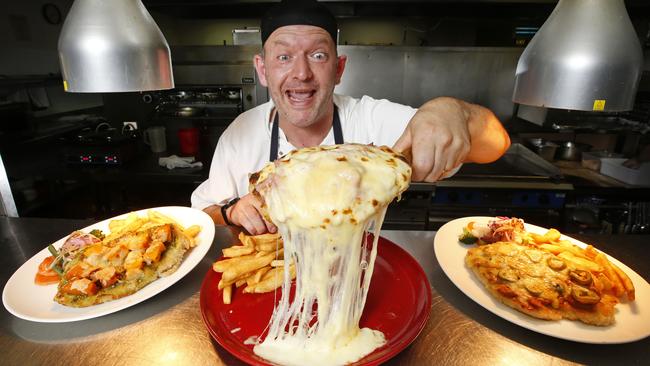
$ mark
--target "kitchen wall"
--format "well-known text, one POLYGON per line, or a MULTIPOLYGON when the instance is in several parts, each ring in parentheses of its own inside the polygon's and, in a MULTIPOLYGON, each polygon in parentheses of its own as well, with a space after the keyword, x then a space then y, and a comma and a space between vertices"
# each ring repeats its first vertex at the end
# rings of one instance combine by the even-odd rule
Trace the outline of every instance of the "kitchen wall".
POLYGON ((483 105, 489 108, 504 122, 510 121, 513 113, 512 91, 514 87, 514 75, 521 48, 507 47, 378 47, 368 46, 339 46, 339 52, 348 56, 345 73, 340 84, 334 89, 338 93, 359 97, 367 94, 375 98, 382 98, 416 107, 437 96, 450 96, 483 105))
POLYGON ((0 44, 2 51, 0 58, 0 104, 19 102, 33 103, 32 115, 38 117, 101 106, 102 99, 100 94, 65 93, 61 85, 57 49, 58 38, 64 18, 72 4, 72 0, 31 0, 27 1, 0 1, 0 44), (43 5, 47 3, 53 4, 61 11, 61 23, 52 25, 46 21, 42 13, 43 5))
POLYGON ((0 74, 9 75, 21 75, 59 73, 59 68, 57 56, 57 42, 62 23, 55 25, 47 23, 42 14, 42 6, 46 3, 54 3, 61 11, 64 17, 73 1, 65 0, 50 0, 44 1, 32 0, 18 2, 4 1, 0 2, 0 43, 3 49, 0 59, 0 74))
MULTIPOLYGON (((407 46, 465 46, 486 45, 515 46, 515 39, 510 33, 512 28, 510 23, 482 21, 479 25, 475 20, 464 18, 425 18, 373 16, 369 17, 339 18, 339 45, 407 46), (489 39, 485 34, 500 38, 500 40, 489 39), (486 32, 485 27, 492 30, 486 32)), ((250 27, 259 28, 259 18, 219 19, 177 18, 156 11, 150 11, 170 45, 233 45, 232 29, 250 27)))
POLYGON ((209 19, 175 18, 168 15, 151 11, 152 16, 165 36, 170 46, 179 45, 232 45, 232 31, 234 28, 255 27, 259 27, 259 19, 209 19))

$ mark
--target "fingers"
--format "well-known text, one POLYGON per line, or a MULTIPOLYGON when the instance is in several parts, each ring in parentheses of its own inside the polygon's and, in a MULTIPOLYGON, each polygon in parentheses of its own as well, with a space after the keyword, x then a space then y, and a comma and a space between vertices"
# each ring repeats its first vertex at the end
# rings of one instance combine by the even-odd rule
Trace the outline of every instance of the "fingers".
POLYGON ((435 145, 431 147, 434 151, 432 156, 433 158, 430 167, 425 168, 421 173, 425 175, 423 180, 427 182, 434 182, 440 179, 446 171, 447 164, 447 148, 451 141, 450 137, 446 139, 439 139, 435 145))
POLYGON ((249 233, 253 235, 257 235, 265 233, 267 229, 261 214, 256 210, 254 206, 250 205, 242 209, 243 217, 240 221, 241 226, 243 226, 249 233))
POLYGON ((410 128, 407 127, 394 145, 393 149, 399 152, 404 151, 411 147, 411 139, 410 128))
POLYGON ((435 164, 436 152, 435 148, 432 146, 418 142, 415 142, 412 148, 413 154, 412 169, 413 167, 412 180, 415 181, 434 181, 432 175, 435 164))
POLYGON ((233 224, 241 226, 252 235, 259 235, 268 232, 274 233, 278 230, 273 224, 266 221, 261 212, 261 201, 255 195, 248 194, 241 198, 230 210, 230 220, 233 224))
POLYGON ((433 164, 428 172, 425 171, 426 175, 423 180, 427 182, 434 182, 440 179, 442 175, 445 171, 446 162, 442 160, 444 159, 444 147, 438 145, 433 147, 434 151, 434 155, 433 164))
POLYGON ((441 131, 437 134, 436 138, 421 138, 416 138, 413 143, 413 156, 418 158, 413 159, 413 181, 419 181, 434 182, 447 177, 448 173, 452 171, 462 164, 469 150, 469 144, 465 143, 464 139, 452 136, 452 134, 441 131))
POLYGON ((413 152, 413 168, 414 172, 412 180, 421 181, 434 182, 440 179, 444 172, 448 167, 448 165, 452 165, 456 158, 449 155, 450 153, 449 149, 454 139, 450 132, 443 129, 429 130, 428 133, 418 133, 414 139, 412 148, 413 152))
MULTIPOLYGON (((252 199, 252 205, 254 206, 257 217, 259 217, 264 225, 263 231, 258 234, 262 234, 266 232, 274 233, 277 231, 277 227, 272 223, 266 220, 262 212, 262 206, 263 202, 261 200, 258 196, 250 195, 252 199)), ((258 224, 258 222, 255 223, 258 224)))
POLYGON ((447 173, 452 171, 463 163, 471 148, 469 132, 463 113, 450 112, 443 108, 434 112, 419 111, 411 120, 402 135, 392 148, 399 152, 405 153, 410 151, 411 155, 409 160, 413 169, 412 181, 421 181, 434 182, 446 177, 447 173))
POLYGON ((471 143, 467 144, 463 144, 461 147, 460 146, 461 150, 460 154, 458 154, 458 158, 455 163, 454 167, 451 169, 454 169, 460 166, 466 160, 468 155, 471 150, 471 143))
POLYGON ((277 227, 272 223, 268 221, 264 220, 263 220, 266 226, 267 231, 271 233, 273 233, 277 232, 277 227))

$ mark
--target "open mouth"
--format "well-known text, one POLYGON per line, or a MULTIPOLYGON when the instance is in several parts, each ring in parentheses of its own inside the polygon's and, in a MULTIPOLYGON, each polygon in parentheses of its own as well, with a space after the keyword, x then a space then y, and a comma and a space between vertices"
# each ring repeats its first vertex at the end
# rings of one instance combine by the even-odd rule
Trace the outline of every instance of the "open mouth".
POLYGON ((303 103, 308 102, 312 99, 316 92, 315 90, 311 89, 301 89, 299 90, 295 89, 293 90, 287 90, 285 93, 291 102, 298 103, 303 103))

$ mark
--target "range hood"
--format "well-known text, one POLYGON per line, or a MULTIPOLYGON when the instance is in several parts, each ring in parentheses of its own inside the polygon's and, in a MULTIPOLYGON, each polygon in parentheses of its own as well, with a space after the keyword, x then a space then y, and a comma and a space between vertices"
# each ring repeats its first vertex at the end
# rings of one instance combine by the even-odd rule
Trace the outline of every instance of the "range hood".
POLYGON ((124 92, 169 89, 174 87, 169 46, 160 30, 140 0, 76 0, 68 13, 59 38, 58 48, 61 69, 63 76, 64 89, 69 92, 124 92))
POLYGON ((560 0, 550 16, 530 42, 522 54, 517 65, 513 101, 521 104, 541 107, 588 111, 623 111, 632 109, 643 65, 643 55, 639 41, 625 8, 624 0, 560 0))

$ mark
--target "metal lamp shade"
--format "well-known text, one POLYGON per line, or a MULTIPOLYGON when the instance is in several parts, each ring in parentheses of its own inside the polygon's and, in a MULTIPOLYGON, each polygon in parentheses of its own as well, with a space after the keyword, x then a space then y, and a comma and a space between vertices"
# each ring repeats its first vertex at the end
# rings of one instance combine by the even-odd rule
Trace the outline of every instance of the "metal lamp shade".
POLYGON ((626 11, 623 0, 560 0, 553 12, 522 53, 517 66, 513 101, 522 104, 542 107, 591 111, 622 111, 632 109, 640 77, 642 72, 643 56, 639 41, 626 11))
POLYGON ((58 46, 59 58, 63 76, 65 90, 69 92, 124 92, 169 89, 174 87, 169 46, 160 30, 140 0, 76 0, 68 13, 59 38, 58 46))

